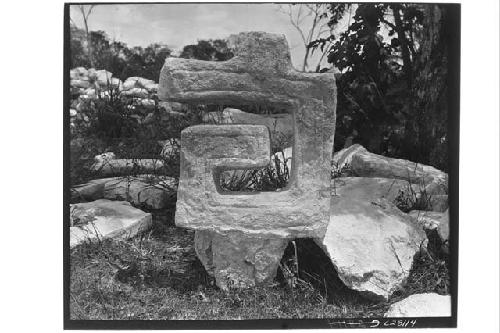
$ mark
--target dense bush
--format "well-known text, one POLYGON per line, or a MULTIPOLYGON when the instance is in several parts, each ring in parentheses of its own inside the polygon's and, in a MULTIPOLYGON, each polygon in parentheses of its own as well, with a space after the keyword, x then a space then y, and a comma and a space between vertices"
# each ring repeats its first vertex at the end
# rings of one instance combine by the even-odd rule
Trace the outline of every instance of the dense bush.
MULTIPOLYGON (((365 3, 361 4, 331 4, 325 7, 322 17, 331 29, 331 35, 312 41, 308 46, 311 51, 321 52, 327 56, 328 63, 342 73, 337 75, 338 95, 337 120, 335 145, 337 151, 346 144, 360 143, 372 152, 434 166, 447 172, 448 137, 447 133, 448 117, 448 67, 454 32, 449 30, 450 22, 449 6, 443 5, 391 4, 365 3), (350 22, 344 27, 339 23, 348 16, 350 22)), ((317 67, 320 72, 330 69, 317 67)))
POLYGON ((166 58, 171 55, 171 50, 167 45, 156 43, 151 44, 145 48, 139 47, 129 47, 124 43, 117 41, 111 41, 104 31, 94 31, 90 32, 90 36, 92 53, 92 62, 90 57, 84 31, 72 25, 70 33, 70 64, 71 68, 78 67, 83 67, 87 68, 94 67, 100 69, 106 69, 122 80, 131 77, 137 76, 156 81, 158 81, 160 71, 166 58))

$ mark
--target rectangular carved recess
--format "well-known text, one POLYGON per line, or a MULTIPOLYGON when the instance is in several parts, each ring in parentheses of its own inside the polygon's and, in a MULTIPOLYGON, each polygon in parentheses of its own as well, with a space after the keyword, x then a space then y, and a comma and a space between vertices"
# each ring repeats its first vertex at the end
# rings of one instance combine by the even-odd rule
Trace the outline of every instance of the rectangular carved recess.
POLYGON ((214 181, 218 190, 223 193, 240 192, 270 192, 282 190, 288 186, 292 171, 292 161, 294 136, 293 131, 293 115, 288 109, 257 105, 231 105, 217 106, 208 105, 203 121, 212 124, 238 124, 263 125, 268 128, 271 140, 271 154, 269 166, 256 169, 218 169, 214 175, 214 181))

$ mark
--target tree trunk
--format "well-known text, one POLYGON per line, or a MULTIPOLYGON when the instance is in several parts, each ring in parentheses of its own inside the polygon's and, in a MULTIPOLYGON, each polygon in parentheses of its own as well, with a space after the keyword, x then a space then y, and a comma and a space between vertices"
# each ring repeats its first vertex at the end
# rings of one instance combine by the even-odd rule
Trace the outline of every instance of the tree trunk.
POLYGON ((87 45, 88 55, 91 67, 94 68, 95 68, 95 64, 94 63, 92 46, 91 39, 91 35, 90 37, 88 26, 87 19, 84 14, 84 23, 86 34, 87 45))
POLYGON ((447 43, 444 31, 446 16, 446 6, 434 5, 423 5, 424 18, 422 39, 413 66, 414 79, 411 94, 411 116, 407 136, 413 137, 413 159, 419 162, 429 164, 437 164, 431 157, 433 151, 442 142, 442 138, 446 137, 447 127, 447 107, 446 94, 447 86, 446 82, 447 74, 447 43))
POLYGON ((393 5, 392 9, 394 17, 396 31, 397 33, 399 42, 401 47, 403 63, 403 70, 405 74, 406 78, 407 84, 408 89, 412 89, 413 80, 413 76, 412 65, 410 55, 409 42, 406 36, 405 32, 401 18, 400 11, 400 5, 393 5))

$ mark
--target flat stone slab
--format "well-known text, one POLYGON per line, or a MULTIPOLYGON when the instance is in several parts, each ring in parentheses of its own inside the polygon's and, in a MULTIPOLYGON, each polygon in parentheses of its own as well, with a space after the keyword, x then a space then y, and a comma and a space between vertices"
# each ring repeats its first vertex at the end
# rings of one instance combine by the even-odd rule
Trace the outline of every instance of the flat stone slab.
POLYGON ((357 184, 355 178, 347 178, 345 182, 336 184, 336 195, 331 198, 330 220, 322 237, 315 238, 315 242, 321 247, 330 258, 339 275, 340 279, 350 288, 358 291, 370 298, 378 300, 387 300, 391 294, 403 284, 408 276, 415 256, 426 238, 424 231, 419 226, 415 224, 412 218, 398 209, 382 195, 386 193, 387 180, 381 181, 378 186, 378 179, 373 179, 371 185, 369 180, 361 178, 357 184), (361 185, 365 182, 373 189, 365 191, 361 185))
POLYGON ((70 205, 70 225, 70 247, 72 248, 81 243, 87 241, 92 241, 100 239, 114 238, 127 239, 132 237, 151 228, 152 224, 152 214, 144 212, 131 206, 130 203, 123 201, 112 201, 104 199, 100 199, 92 202, 75 204, 70 205))
POLYGON ((163 160, 159 159, 117 159, 113 153, 106 153, 95 156, 95 163, 91 166, 91 170, 102 176, 107 176, 114 175, 118 176, 123 175, 128 175, 134 172, 139 173, 152 173, 163 168, 164 164, 163 160))
POLYGON ((339 196, 342 194, 349 193, 349 197, 357 198, 357 200, 364 201, 373 201, 379 199, 385 199, 392 203, 402 193, 407 193, 415 189, 415 185, 410 184, 406 181, 398 179, 394 179, 375 177, 339 177, 332 180, 332 189, 331 193, 332 197, 339 196))
POLYGON ((174 178, 165 176, 157 176, 139 175, 134 177, 115 177, 98 179, 90 181, 89 184, 96 184, 104 186, 103 193, 103 198, 111 200, 123 200, 138 206, 145 206, 151 209, 163 209, 171 202, 176 193, 177 183, 174 178))
POLYGON ((422 294, 418 294, 412 295, 402 300, 391 305, 384 317, 451 317, 451 295, 441 295, 433 293, 424 293, 422 294))
POLYGON ((445 173, 433 167, 417 163, 402 159, 397 159, 371 153, 358 143, 334 153, 333 162, 334 170, 339 170, 345 167, 349 167, 350 171, 357 176, 362 177, 379 177, 406 180, 412 183, 421 185, 421 190, 425 189, 426 193, 433 196, 446 195, 448 191, 448 175, 445 173))
POLYGON ((72 201, 82 201, 80 200, 91 201, 101 199, 104 197, 105 183, 95 183, 89 182, 89 183, 77 185, 71 188, 71 197, 72 201))

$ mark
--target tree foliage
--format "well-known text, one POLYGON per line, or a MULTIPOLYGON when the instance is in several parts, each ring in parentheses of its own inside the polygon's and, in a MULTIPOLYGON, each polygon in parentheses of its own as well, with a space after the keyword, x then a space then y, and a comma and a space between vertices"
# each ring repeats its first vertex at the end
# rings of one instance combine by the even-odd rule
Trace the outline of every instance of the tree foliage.
POLYGON ((196 59, 208 61, 224 61, 229 59, 233 57, 233 54, 229 48, 225 40, 217 39, 213 40, 212 39, 208 40, 199 40, 196 44, 190 45, 186 45, 183 49, 180 55, 180 58, 196 59))
MULTIPOLYGON (((351 143, 361 143, 374 152, 433 165, 444 170, 447 169, 446 151, 447 139, 447 104, 445 99, 447 68, 446 39, 444 33, 444 26, 446 18, 446 6, 440 5, 396 4, 377 4, 366 3, 357 5, 346 29, 337 33, 339 22, 350 13, 353 5, 345 4, 330 4, 326 12, 332 32, 329 36, 312 41, 308 47, 328 54, 328 62, 341 72, 338 76, 338 108, 336 150, 351 143)), ((318 71, 324 71, 329 69, 324 67, 318 71)))
MULTIPOLYGON (((123 80, 129 77, 138 76, 153 80, 158 81, 159 74, 166 58, 171 55, 172 51, 167 45, 154 43, 146 47, 128 47, 125 43, 110 40, 108 36, 102 31, 90 31, 90 38, 93 57, 93 66, 97 69, 105 69, 111 72, 117 77, 123 80)), ((80 29, 72 25, 70 46, 71 58, 71 68, 81 66, 88 68, 91 67, 86 39, 82 38, 84 35, 80 29)))

